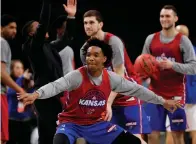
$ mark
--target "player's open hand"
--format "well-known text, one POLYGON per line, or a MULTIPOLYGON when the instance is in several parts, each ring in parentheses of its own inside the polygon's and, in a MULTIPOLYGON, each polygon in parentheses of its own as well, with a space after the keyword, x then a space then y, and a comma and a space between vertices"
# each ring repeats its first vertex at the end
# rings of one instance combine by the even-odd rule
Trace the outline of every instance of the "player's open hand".
POLYGON ((35 92, 35 93, 32 94, 28 93, 18 93, 18 97, 17 95, 18 100, 23 102, 24 106, 32 104, 37 98, 38 98, 39 94, 35 92))
POLYGON ((65 10, 68 14, 68 16, 73 16, 71 17, 75 16, 77 8, 77 0, 67 0, 67 5, 63 4, 65 10))
POLYGON ((171 112, 172 113, 178 108, 183 108, 182 104, 179 103, 181 102, 174 100, 166 100, 164 104, 163 103, 164 108, 171 112))

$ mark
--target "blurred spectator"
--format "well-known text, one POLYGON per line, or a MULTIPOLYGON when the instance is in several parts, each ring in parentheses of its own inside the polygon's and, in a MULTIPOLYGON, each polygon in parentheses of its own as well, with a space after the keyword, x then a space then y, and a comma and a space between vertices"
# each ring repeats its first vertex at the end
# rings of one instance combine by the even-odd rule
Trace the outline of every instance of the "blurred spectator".
MULTIPOLYGON (((9 138, 10 138, 7 144, 30 144, 30 137, 32 125, 31 122, 33 115, 32 107, 31 106, 27 106, 24 112, 20 113, 17 110, 18 106, 17 93, 14 89, 10 88, 8 88, 7 96, 8 100, 9 110, 9 138), (19 131, 20 129, 20 133, 19 131)), ((24 89, 25 89, 25 91, 30 93, 34 91, 33 90, 34 81, 31 79, 32 75, 29 71, 28 68, 25 72, 24 70, 23 63, 19 60, 13 60, 11 64, 11 76, 16 83, 24 89)))
MULTIPOLYGON (((64 47, 58 47, 56 48, 59 53, 60 56, 62 61, 63 70, 63 74, 65 75, 71 71, 75 69, 74 52, 72 48, 71 49, 70 45, 68 45, 64 47)), ((65 15, 61 15, 63 16, 60 16, 54 21, 53 26, 54 31, 55 29, 56 35, 56 40, 55 40, 50 43, 56 43, 61 39, 62 39, 63 36, 66 28, 67 20, 67 16, 65 15)))

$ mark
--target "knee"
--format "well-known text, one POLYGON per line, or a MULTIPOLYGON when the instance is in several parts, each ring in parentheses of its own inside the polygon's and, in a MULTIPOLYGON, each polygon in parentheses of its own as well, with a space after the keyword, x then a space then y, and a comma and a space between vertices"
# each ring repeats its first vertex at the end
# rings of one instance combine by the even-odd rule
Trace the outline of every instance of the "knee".
POLYGON ((148 134, 148 140, 150 140, 159 139, 160 137, 160 132, 153 132, 150 134, 148 134))
POLYGON ((59 133, 55 135, 53 140, 53 144, 70 144, 70 143, 68 138, 65 134, 59 133))
POLYGON ((76 143, 74 144, 88 144, 86 140, 83 138, 77 138, 76 143))
POLYGON ((192 138, 196 139, 196 131, 192 131, 191 133, 190 131, 191 138, 194 139, 192 138))
POLYGON ((181 138, 184 137, 184 132, 182 131, 172 131, 172 136, 177 138, 181 138))

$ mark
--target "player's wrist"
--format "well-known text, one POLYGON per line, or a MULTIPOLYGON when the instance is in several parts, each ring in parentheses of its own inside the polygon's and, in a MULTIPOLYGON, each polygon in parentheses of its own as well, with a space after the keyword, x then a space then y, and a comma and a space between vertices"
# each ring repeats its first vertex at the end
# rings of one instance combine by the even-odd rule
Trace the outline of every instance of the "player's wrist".
POLYGON ((162 98, 162 103, 163 107, 165 105, 167 105, 167 100, 163 99, 162 98))
POLYGON ((23 88, 19 87, 18 92, 21 93, 25 93, 25 90, 23 88))
POLYGON ((68 15, 67 18, 70 19, 75 19, 75 15, 68 15))
POLYGON ((107 102, 107 106, 112 106, 112 102, 107 102))
POLYGON ((39 98, 41 94, 40 93, 39 91, 35 91, 33 94, 34 99, 35 99, 39 98))

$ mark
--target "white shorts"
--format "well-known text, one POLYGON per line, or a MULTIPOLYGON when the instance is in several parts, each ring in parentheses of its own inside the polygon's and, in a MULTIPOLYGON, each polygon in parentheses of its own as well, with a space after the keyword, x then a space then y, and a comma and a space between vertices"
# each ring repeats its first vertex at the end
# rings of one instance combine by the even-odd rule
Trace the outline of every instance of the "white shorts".
POLYGON ((185 106, 185 110, 187 118, 187 123, 188 127, 186 131, 191 131, 196 130, 196 104, 186 104, 185 106))
POLYGON ((171 132, 170 121, 168 115, 166 117, 166 124, 165 122, 166 130, 167 132, 171 132))

